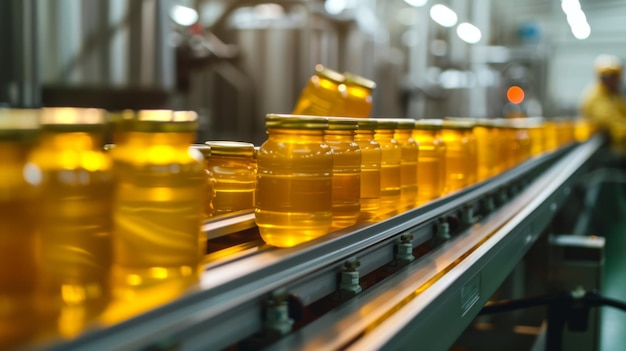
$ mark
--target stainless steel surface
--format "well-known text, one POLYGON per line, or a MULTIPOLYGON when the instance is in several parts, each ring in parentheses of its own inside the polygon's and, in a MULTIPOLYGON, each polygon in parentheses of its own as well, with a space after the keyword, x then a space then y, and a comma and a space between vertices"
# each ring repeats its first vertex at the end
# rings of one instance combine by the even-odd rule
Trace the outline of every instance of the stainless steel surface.
MULTIPOLYGON (((530 229, 546 225, 552 211, 563 199, 562 189, 600 143, 595 139, 583 145, 564 148, 557 152, 532 159, 505 174, 379 223, 362 223, 292 248, 281 249, 264 246, 247 249, 246 253, 235 259, 229 258, 209 264, 198 286, 171 303, 108 328, 94 329, 73 341, 54 345, 51 349, 135 349, 173 340, 187 348, 223 348, 261 330, 263 323, 261 316, 264 303, 272 292, 282 288, 299 297, 300 302, 306 306, 337 290, 337 278, 347 260, 357 258, 362 264, 358 270, 362 276, 389 263, 393 258, 394 246, 402 234, 413 233, 413 248, 434 238, 434 224, 438 218, 459 213, 470 203, 480 209, 481 200, 500 191, 509 191, 512 184, 521 186, 530 178, 540 177, 509 204, 470 229, 382 282, 312 323, 311 328, 324 324, 323 328, 309 338, 301 339, 311 329, 306 327, 278 345, 315 346, 336 339, 330 346, 354 342, 353 347, 384 345, 392 340, 403 340, 404 326, 421 335, 439 323, 445 323, 444 319, 429 319, 426 328, 421 317, 410 322, 401 316, 422 316, 425 311, 447 307, 458 317, 460 307, 458 303, 444 303, 447 299, 458 298, 460 284, 467 284, 476 272, 482 272, 481 289, 495 289, 500 278, 514 265, 519 256, 533 241, 537 232, 530 229), (433 276, 442 277, 413 299, 407 298, 433 276), (367 331, 361 340, 353 340, 357 329, 367 331), (399 299, 403 300, 402 313, 393 313, 399 299), (355 318, 377 322, 366 324, 356 322, 355 318), (555 165, 543 174, 544 168, 556 161, 555 165)), ((469 306, 462 321, 466 322, 487 295, 481 292, 479 299, 469 306)), ((464 323, 438 327, 458 332, 464 323)))
POLYGON ((7 0, 0 2, 0 106, 5 105, 9 107, 36 108, 41 107, 40 70, 38 59, 38 28, 36 0, 7 0))
POLYGON ((174 48, 170 42, 172 25, 168 16, 171 4, 169 0, 93 0, 83 1, 37 0, 41 25, 39 45, 41 52, 46 54, 42 57, 42 82, 47 85, 56 86, 106 87, 113 88, 149 88, 170 89, 174 88, 175 73, 174 48))

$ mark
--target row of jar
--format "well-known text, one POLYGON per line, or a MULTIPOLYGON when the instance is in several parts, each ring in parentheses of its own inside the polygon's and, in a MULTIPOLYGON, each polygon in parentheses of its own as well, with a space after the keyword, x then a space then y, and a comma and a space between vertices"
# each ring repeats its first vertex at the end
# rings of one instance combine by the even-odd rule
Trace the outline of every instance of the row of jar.
POLYGON ((546 123, 541 119, 501 120, 481 120, 461 118, 415 120, 411 119, 373 118, 364 119, 271 114, 266 116, 267 141, 256 151, 252 144, 233 142, 206 142, 210 146, 196 146, 205 150, 209 177, 215 188, 208 197, 209 216, 241 210, 255 208, 260 235, 268 244, 281 247, 296 245, 334 230, 352 225, 359 221, 384 219, 498 174, 533 156, 574 141, 574 124, 567 120, 546 123))
POLYGON ((0 305, 0 349, 9 348, 44 332, 71 336, 79 333, 90 320, 105 313, 107 320, 115 320, 139 306, 165 297, 166 293, 141 294, 163 283, 171 283, 169 292, 172 298, 198 279, 200 263, 205 252, 206 238, 202 236, 203 202, 207 181, 202 154, 188 147, 196 138, 197 115, 189 111, 150 111, 126 112, 116 116, 113 126, 114 147, 107 153, 102 151, 103 137, 107 122, 104 111, 95 109, 63 108, 46 108, 39 110, 0 109, 0 305), (114 298, 121 301, 136 299, 133 304, 112 310, 107 307, 114 298))

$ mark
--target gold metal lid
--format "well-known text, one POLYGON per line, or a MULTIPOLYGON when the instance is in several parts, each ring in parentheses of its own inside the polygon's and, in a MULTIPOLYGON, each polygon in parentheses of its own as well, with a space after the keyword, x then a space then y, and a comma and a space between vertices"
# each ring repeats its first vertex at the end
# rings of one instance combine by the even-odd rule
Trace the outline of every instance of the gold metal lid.
POLYGON ((283 114, 267 114, 265 118, 265 125, 267 129, 313 129, 315 130, 328 128, 328 120, 326 117, 310 116, 299 115, 283 114))
POLYGON ((254 144, 249 143, 245 142, 227 141, 206 141, 205 144, 210 147, 210 156, 234 156, 249 157, 253 157, 254 153, 254 144))
POLYGON ((206 158, 210 157, 211 155, 211 149, 208 145, 202 144, 194 144, 190 145, 190 148, 197 150, 206 158))
POLYGON ((198 125, 198 116, 196 112, 192 111, 153 110, 142 110, 136 111, 126 110, 121 113, 122 118, 117 121, 113 121, 120 130, 142 132, 175 132, 179 133, 192 132, 196 132, 198 125))
POLYGON ((393 120, 397 124, 395 129, 407 130, 411 130, 414 129, 415 121, 414 119, 406 118, 394 118, 388 120, 393 120))
POLYGON ((334 117, 328 117, 328 130, 356 130, 358 127, 358 120, 354 118, 334 117))
POLYGON ((344 83, 350 85, 354 85, 365 88, 371 91, 375 89, 377 84, 373 81, 358 75, 352 73, 346 72, 343 73, 345 80, 344 78, 344 83))
POLYGON ((540 128, 544 125, 544 121, 545 122, 543 117, 525 117, 521 118, 515 118, 509 119, 509 121, 512 125, 513 127, 520 128, 540 128))
POLYGON ((378 128, 378 121, 375 119, 366 118, 362 118, 357 121, 359 131, 360 130, 374 130, 378 128))
POLYGON ((33 141, 36 137, 39 127, 40 110, 36 109, 18 109, 0 108, 0 140, 22 141, 24 142, 33 141))
POLYGON ((321 64, 317 64, 315 67, 316 74, 320 77, 327 79, 335 83, 340 84, 344 82, 345 77, 340 73, 326 67, 321 64))
POLYGON ((376 129, 385 130, 392 130, 396 129, 398 124, 395 119, 385 118, 376 118, 375 120, 377 121, 378 125, 376 129))
POLYGON ((429 118, 431 119, 421 119, 415 120, 414 127, 414 129, 423 130, 439 130, 442 128, 443 124, 443 120, 441 119, 435 119, 429 118))
POLYGON ((40 122, 43 130, 63 132, 77 132, 100 131, 104 129, 106 118, 106 114, 105 110, 92 108, 58 107, 42 108, 40 122))
POLYGON ((471 119, 444 119, 443 122, 442 128, 445 129, 468 130, 473 128, 475 124, 471 119))

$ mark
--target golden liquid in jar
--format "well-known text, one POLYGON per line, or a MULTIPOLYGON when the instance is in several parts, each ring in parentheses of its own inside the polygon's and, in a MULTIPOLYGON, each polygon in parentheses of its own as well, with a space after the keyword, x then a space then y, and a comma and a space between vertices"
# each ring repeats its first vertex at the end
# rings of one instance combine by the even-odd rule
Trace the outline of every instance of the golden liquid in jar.
POLYGON ((472 129, 467 129, 463 131, 465 137, 467 141, 467 151, 468 155, 467 166, 467 184, 471 185, 477 182, 478 164, 478 158, 477 141, 472 129))
POLYGON ((355 137, 355 141, 358 145, 361 151, 361 175, 360 196, 361 212, 363 215, 364 219, 372 219, 376 217, 380 209, 381 189, 381 167, 382 151, 380 146, 374 139, 374 130, 357 130, 355 137))
POLYGON ((531 141, 530 136, 527 129, 523 128, 516 128, 516 138, 519 145, 519 156, 518 163, 521 163, 525 161, 530 157, 532 145, 531 141))
POLYGON ((393 139, 393 130, 388 130, 380 129, 375 131, 375 140, 381 145, 381 174, 380 178, 381 198, 379 214, 380 218, 385 218, 394 215, 398 213, 398 207, 401 197, 401 160, 402 152, 400 147, 395 139, 393 139))
POLYGON ((255 205, 254 200, 254 196, 256 184, 255 173, 250 164, 250 160, 245 157, 229 157, 212 155, 208 163, 215 180, 214 191, 214 195, 212 199, 212 216, 217 216, 240 210, 253 209, 255 205))
POLYGON ((261 146, 258 155, 258 167, 255 218, 262 239, 269 245, 281 247, 291 247, 327 234, 332 224, 332 172, 333 164, 332 151, 323 141, 323 130, 276 129, 269 131, 269 139, 261 146))
POLYGON ((533 127, 528 129, 528 131, 531 143, 530 152, 530 156, 536 156, 542 154, 544 151, 544 134, 543 127, 533 127))
POLYGON ((295 107, 291 114, 301 115, 324 116, 332 115, 331 111, 342 107, 346 98, 346 93, 345 86, 326 78, 314 74, 309 80, 306 87, 303 90, 295 107))
POLYGON ((396 130, 394 137, 400 146, 401 150, 401 200, 397 210, 402 211, 415 208, 417 202, 418 186, 418 162, 419 148, 417 143, 411 136, 411 129, 406 130, 396 130))
POLYGON ((332 199, 332 226, 338 228, 346 227, 356 223, 360 214, 361 162, 361 151, 357 143, 353 141, 353 131, 334 131, 328 130, 323 140, 333 151, 332 199))
POLYGON ((102 312, 110 300, 110 275, 112 259, 112 246, 111 242, 112 222, 111 210, 113 186, 113 177, 110 158, 100 150, 101 136, 82 132, 47 132, 41 135, 41 144, 31 154, 31 161, 41 168, 43 176, 41 200, 39 204, 40 210, 41 253, 43 285, 46 295, 59 303, 61 308, 57 323, 59 334, 68 337, 78 334, 87 323, 102 312))
POLYGON ((559 141, 557 131, 557 127, 556 122, 550 121, 545 123, 544 128, 544 149, 549 152, 553 151, 559 148, 559 141))
POLYGON ((477 165, 476 176, 477 174, 477 181, 482 181, 494 175, 495 162, 496 156, 495 154, 497 151, 494 133, 494 128, 483 126, 474 126, 474 134, 476 143, 477 165))
POLYGON ((442 146, 435 130, 422 130, 414 129, 412 135, 413 139, 418 143, 419 150, 418 157, 418 167, 419 171, 418 178, 418 185, 417 204, 420 205, 437 198, 442 195, 441 190, 444 179, 444 174, 441 170, 441 166, 444 162, 445 155, 442 151, 442 146))
POLYGON ((40 170, 35 166, 26 164, 28 147, 14 142, 0 141, 0 207, 0 247, 2 251, 0 258, 0 314, 0 349, 10 349, 30 339, 37 331, 40 312, 37 308, 37 297, 40 278, 38 253, 39 245, 37 232, 38 218, 40 170))
POLYGON ((338 107, 331 111, 331 115, 350 117, 363 118, 367 117, 370 115, 372 108, 372 99, 369 90, 362 87, 346 84, 346 96, 344 104, 337 104, 338 107))
POLYGON ((203 197, 198 195, 205 192, 207 181, 201 154, 196 150, 191 150, 187 147, 194 139, 193 133, 127 132, 119 134, 121 141, 113 151, 118 182, 115 193, 114 212, 114 253, 113 279, 116 289, 116 296, 122 299, 131 299, 142 290, 160 284, 173 281, 183 285, 197 281, 200 261, 205 249, 205 241, 200 232, 203 209, 203 197))
POLYGON ((441 134, 446 145, 445 165, 446 173, 446 188, 445 193, 450 193, 462 189, 468 185, 468 173, 470 166, 470 157, 468 147, 468 143, 462 130, 452 129, 443 129, 441 134))

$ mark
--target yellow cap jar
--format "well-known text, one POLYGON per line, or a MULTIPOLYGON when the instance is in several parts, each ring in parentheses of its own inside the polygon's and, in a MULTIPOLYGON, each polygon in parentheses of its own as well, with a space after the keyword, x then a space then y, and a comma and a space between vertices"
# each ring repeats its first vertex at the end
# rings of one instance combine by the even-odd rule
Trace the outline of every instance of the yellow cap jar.
POLYGON ((350 118, 336 118, 328 117, 328 128, 325 132, 324 141, 333 151, 332 207, 333 227, 340 228, 346 227, 356 223, 360 215, 361 163, 361 151, 358 144, 355 141, 355 133, 358 127, 358 120, 350 118))
POLYGON ((343 74, 345 78, 343 82, 346 92, 345 103, 335 105, 330 114, 336 116, 344 116, 362 118, 368 117, 371 113, 373 104, 372 101, 372 93, 376 86, 375 82, 355 74, 347 72, 343 74))
POLYGON ((394 138, 395 129, 397 128, 397 122, 391 119, 379 118, 375 120, 379 122, 374 135, 375 140, 381 147, 382 154, 381 163, 381 207, 379 213, 379 218, 386 218, 394 215, 398 213, 400 205, 401 193, 401 163, 402 151, 398 143, 394 138))
POLYGON ((360 193, 361 215, 364 220, 371 220, 377 217, 380 210, 381 184, 381 168, 382 150, 380 144, 376 142, 374 136, 379 123, 373 119, 358 119, 358 128, 355 134, 355 140, 361 151, 361 180, 360 193))
POLYGON ((347 95, 345 86, 343 85, 344 77, 341 73, 337 72, 318 63, 315 67, 315 74, 309 80, 306 86, 303 90, 292 113, 296 115, 329 116, 334 109, 342 107, 345 102, 347 95))
POLYGON ((202 255, 205 251, 206 238, 201 235, 201 224, 204 217, 204 197, 198 195, 206 192, 207 177, 201 152, 189 147, 194 141, 197 128, 197 113, 190 111, 153 110, 141 110, 136 112, 125 111, 123 119, 116 124, 114 134, 115 148, 110 152, 115 162, 115 170, 118 181, 113 207, 115 224, 113 239, 115 254, 113 276, 117 296, 121 299, 129 299, 145 289, 166 282, 173 289, 160 292, 161 297, 175 295, 191 283, 198 280, 202 255))
POLYGON ((39 204, 42 178, 40 169, 35 165, 28 162, 28 157, 38 133, 39 110, 31 109, 12 109, 0 108, 0 180, 0 224, 0 247, 2 251, 0 255, 0 298, 3 306, 0 310, 0 349, 14 349, 31 338, 37 331, 40 314, 36 303, 41 276, 38 253, 40 248, 37 227, 39 220, 39 204))
POLYGON ((211 216, 217 216, 241 210, 253 209, 255 205, 254 199, 254 195, 256 183, 256 175, 253 167, 254 145, 250 143, 229 141, 208 141, 204 143, 210 147, 210 157, 207 162, 209 169, 215 180, 215 193, 212 199, 212 211, 211 216))
POLYGON ((204 164, 207 182, 206 187, 206 191, 204 194, 203 201, 204 207, 203 205, 205 219, 211 217, 215 211, 213 209, 212 201, 215 195, 215 185, 216 181, 210 168, 209 164, 209 160, 211 156, 211 149, 208 145, 202 144, 194 144, 189 147, 201 153, 204 159, 204 164))
POLYGON ((443 195, 445 183, 445 155, 446 151, 445 144, 440 134, 443 123, 442 119, 420 119, 415 121, 412 137, 418 144, 419 149, 418 160, 418 167, 419 171, 418 178, 418 190, 417 203, 420 205, 438 198, 443 195))
POLYGON ((417 142, 413 139, 412 134, 415 123, 415 119, 393 119, 397 124, 394 134, 394 138, 400 147, 401 151, 401 199, 399 207, 399 211, 403 211, 411 209, 415 207, 417 203, 418 184, 418 163, 419 147, 417 142))
POLYGON ((112 214, 113 174, 111 158, 102 151, 105 124, 105 111, 97 109, 73 108, 43 108, 41 114, 41 133, 38 146, 32 152, 30 161, 42 170, 42 199, 40 203, 40 225, 43 286, 47 295, 61 307, 61 317, 58 322, 58 332, 65 336, 73 336, 79 333, 86 324, 102 312, 110 300, 110 276, 112 260, 112 214))
POLYGON ((265 120, 268 138, 260 147, 257 160, 258 164, 255 217, 261 237, 270 245, 282 247, 290 247, 316 238, 328 233, 332 222, 332 181, 333 163, 332 150, 324 142, 324 132, 328 127, 327 119, 303 116, 268 114, 265 120))
POLYGON ((476 168, 473 164, 475 161, 471 153, 471 146, 467 131, 471 131, 473 124, 466 121, 444 120, 442 128, 442 136, 446 146, 446 173, 445 180, 446 178, 445 194, 450 193, 462 189, 470 184, 471 175, 469 174, 476 168))

